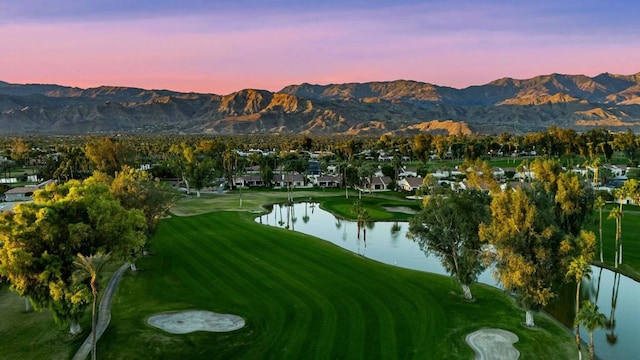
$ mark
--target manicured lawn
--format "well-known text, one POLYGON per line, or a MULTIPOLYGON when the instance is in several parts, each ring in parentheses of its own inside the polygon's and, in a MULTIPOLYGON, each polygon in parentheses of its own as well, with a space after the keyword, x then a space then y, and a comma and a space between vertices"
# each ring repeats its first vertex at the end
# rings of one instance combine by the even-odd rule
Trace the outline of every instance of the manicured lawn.
POLYGON ((421 202, 417 201, 402 200, 389 197, 379 197, 384 195, 377 194, 372 196, 365 194, 360 198, 356 195, 346 199, 344 195, 340 196, 322 199, 321 207, 340 217, 350 219, 355 219, 356 215, 351 210, 356 201, 360 201, 362 205, 367 211, 371 220, 409 220, 413 215, 400 212, 388 212, 384 207, 408 207, 415 211, 419 211, 421 202))
POLYGON ((472 287, 477 302, 464 302, 456 284, 446 277, 384 265, 361 257, 318 239, 290 231, 258 225, 249 213, 217 212, 189 217, 175 217, 163 220, 158 234, 152 239, 150 256, 138 261, 139 272, 126 274, 115 297, 111 325, 98 345, 99 357, 111 359, 401 359, 472 359, 474 352, 463 342, 466 334, 484 327, 499 327, 515 332, 521 339, 516 345, 524 359, 574 359, 574 346, 568 331, 542 314, 535 319, 541 329, 529 330, 520 326, 525 314, 512 304, 512 300, 497 289, 479 285, 472 287), (197 332, 183 335, 172 335, 146 325, 146 318, 155 313, 182 309, 201 309, 240 315, 246 319, 246 328, 230 333, 197 332))
POLYGON ((85 328, 82 335, 72 336, 68 334, 68 328, 56 324, 50 312, 46 310, 40 311, 25 312, 25 301, 15 293, 5 289, 0 290, 0 359, 67 359, 71 358, 82 342, 90 332, 91 320, 87 315, 82 323, 85 328))
MULTIPOLYGON (((212 193, 203 193, 199 198, 194 195, 188 196, 184 196, 176 205, 172 207, 172 212, 180 216, 188 216, 206 213, 214 211, 227 211, 260 212, 265 211, 263 206, 267 204, 280 203, 287 201, 287 190, 275 191, 247 190, 235 190, 233 191, 228 191, 222 194, 212 193), (242 206, 240 206, 240 199, 242 199, 242 206)), ((316 200, 320 198, 338 196, 344 196, 346 190, 342 189, 330 189, 324 190, 310 189, 308 190, 297 190, 293 192, 294 201, 303 201, 316 200)), ((350 197, 357 196, 357 192, 353 190, 349 190, 350 197)))
MULTIPOLYGON (((622 225, 623 262, 619 267, 619 271, 640 281, 640 212, 638 207, 625 205, 625 209, 622 225)), ((612 206, 608 205, 606 209, 603 209, 603 218, 602 222, 603 232, 603 245, 604 263, 607 267, 614 268, 615 241, 615 219, 608 219, 609 214, 609 210, 612 206)), ((596 208, 593 219, 587 226, 587 229, 594 232, 598 241, 597 248, 596 261, 599 261, 599 251, 600 247, 599 240, 599 212, 596 208)))

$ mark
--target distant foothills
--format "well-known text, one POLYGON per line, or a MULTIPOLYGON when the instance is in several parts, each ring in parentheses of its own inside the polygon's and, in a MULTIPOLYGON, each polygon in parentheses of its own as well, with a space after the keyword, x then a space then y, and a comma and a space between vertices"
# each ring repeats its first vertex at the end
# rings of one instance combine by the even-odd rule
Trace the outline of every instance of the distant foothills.
POLYGON ((427 132, 437 134, 496 134, 505 133, 518 134, 543 131, 553 125, 583 131, 597 127, 617 131, 640 131, 640 73, 625 75, 604 73, 596 76, 552 74, 525 79, 502 78, 487 84, 460 89, 407 80, 321 85, 304 84, 287 86, 278 92, 248 89, 225 95, 194 93, 107 86, 86 89, 48 84, 12 84, 0 81, 0 135, 49 134, 53 135, 92 134, 240 134, 263 133, 302 134, 385 134, 408 135, 427 132))

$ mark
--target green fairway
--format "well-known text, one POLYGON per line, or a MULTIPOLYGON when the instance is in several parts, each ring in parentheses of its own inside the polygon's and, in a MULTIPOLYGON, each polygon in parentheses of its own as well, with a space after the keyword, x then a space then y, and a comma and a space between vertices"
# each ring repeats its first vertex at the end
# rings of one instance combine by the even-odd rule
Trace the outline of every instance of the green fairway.
POLYGON ((473 287, 477 302, 464 302, 456 284, 446 277, 384 265, 361 257, 324 241, 290 231, 256 224, 249 213, 218 212, 196 216, 163 220, 158 234, 152 239, 150 256, 138 261, 139 272, 125 275, 114 300, 112 323, 98 344, 98 356, 110 359, 404 359, 472 359, 473 353, 463 340, 466 334, 484 327, 496 327, 514 331, 521 339, 515 345, 522 355, 520 359, 568 359, 574 357, 574 346, 568 331, 542 314, 535 319, 539 329, 529 331, 520 325, 524 318, 523 311, 513 306, 511 299, 495 288, 479 285, 473 287), (184 335, 172 335, 146 325, 146 319, 155 313, 183 309, 200 309, 239 315, 245 318, 246 326, 238 331, 227 333, 198 332, 184 335))
MULTIPOLYGON (((622 223, 623 263, 619 266, 618 270, 622 273, 635 279, 640 282, 640 213, 637 206, 633 206, 625 205, 625 210, 622 223)), ((604 265, 610 268, 614 268, 615 240, 615 220, 611 219, 607 219, 609 215, 609 209, 613 206, 609 205, 603 211, 603 218, 602 222, 603 234, 603 243, 604 265)), ((597 249, 595 260, 599 262, 599 251, 600 247, 599 238, 599 214, 598 210, 594 210, 594 216, 592 220, 588 225, 587 229, 594 232, 598 240, 597 249)))

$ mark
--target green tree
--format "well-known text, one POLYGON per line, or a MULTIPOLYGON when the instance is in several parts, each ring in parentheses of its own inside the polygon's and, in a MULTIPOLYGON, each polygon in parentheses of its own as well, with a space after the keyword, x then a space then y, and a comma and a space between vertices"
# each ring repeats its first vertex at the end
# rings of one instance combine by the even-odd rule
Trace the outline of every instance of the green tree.
POLYGON ((558 178, 562 172, 562 167, 560 163, 556 160, 548 159, 535 159, 530 165, 531 169, 535 175, 536 180, 542 184, 547 192, 551 194, 555 194, 557 190, 558 178))
POLYGON ((473 298, 469 285, 477 281, 477 277, 485 268, 482 259, 482 245, 478 233, 479 225, 488 220, 489 215, 488 206, 490 202, 490 196, 478 191, 463 191, 457 192, 449 191, 446 196, 440 195, 435 195, 426 202, 422 210, 411 219, 409 227, 409 233, 411 238, 418 243, 422 251, 426 254, 433 254, 439 258, 443 266, 450 275, 458 281, 462 288, 465 299, 469 300, 473 298))
POLYGON ((588 216, 592 212, 593 200, 593 193, 591 189, 584 186, 577 174, 570 172, 562 172, 556 176, 556 184, 551 188, 555 189, 554 200, 554 212, 560 228, 567 233, 576 236, 580 233, 582 227, 588 216))
POLYGON ((558 276, 562 273, 560 248, 562 236, 554 221, 550 202, 546 194, 527 193, 521 187, 511 191, 507 191, 494 196, 491 203, 491 221, 487 224, 481 224, 479 230, 480 239, 492 245, 495 250, 495 278, 508 291, 514 293, 519 303, 526 311, 526 326, 534 326, 533 311, 545 305, 555 296, 554 285, 559 281, 558 276))
POLYGON ((208 185, 214 177, 214 164, 213 160, 200 150, 183 142, 178 145, 172 146, 171 151, 174 155, 173 166, 181 176, 185 184, 188 194, 190 194, 192 188, 196 190, 196 196, 200 198, 200 190, 208 185))
POLYGON ((73 263, 77 253, 92 254, 99 252, 110 252, 118 259, 128 259, 142 247, 145 241, 145 221, 142 211, 124 209, 118 200, 113 197, 106 185, 90 180, 82 182, 73 180, 61 185, 50 185, 45 189, 34 192, 34 202, 18 204, 12 211, 0 213, 0 236, 3 244, 0 248, 0 274, 8 280, 12 289, 21 295, 29 297, 36 308, 50 308, 57 321, 71 324, 71 333, 79 332, 77 321, 88 304, 90 296, 86 288, 72 281, 73 263))
POLYGON ((272 169, 268 162, 265 160, 263 160, 261 165, 260 166, 260 175, 262 180, 266 187, 270 187, 273 177, 274 174, 272 169))
POLYGON ((638 141, 635 134, 631 129, 627 129, 627 131, 623 133, 619 133, 615 135, 613 140, 615 147, 619 150, 624 152, 630 162, 634 162, 635 158, 636 151, 638 150, 638 141))
POLYGON ((98 277, 101 270, 109 259, 110 255, 98 252, 96 255, 85 256, 80 253, 77 254, 77 258, 74 262, 76 269, 74 273, 75 278, 74 282, 82 282, 88 278, 92 296, 92 351, 92 360, 96 360, 96 322, 97 318, 96 314, 97 306, 97 300, 99 288, 98 277))
POLYGON ((85 154, 87 158, 96 170, 108 174, 112 176, 125 165, 133 165, 134 154, 134 149, 126 142, 106 137, 105 138, 92 140, 85 145, 85 154))
POLYGON ((177 199, 177 193, 168 186, 153 178, 145 171, 135 169, 125 166, 118 172, 109 185, 110 191, 116 199, 118 199, 125 209, 137 209, 142 210, 145 216, 146 228, 149 238, 155 233, 160 219, 177 199))
POLYGON ((589 352, 591 360, 595 359, 595 351, 593 338, 593 334, 596 329, 600 328, 605 326, 606 318, 604 314, 600 313, 598 308, 595 304, 590 301, 585 301, 575 319, 576 326, 581 325, 585 327, 589 334, 589 352))
POLYGON ((412 151, 415 156, 423 163, 429 160, 430 153, 432 140, 433 140, 433 135, 429 134, 420 133, 420 134, 415 135, 412 145, 412 151))
POLYGON ((237 159, 238 155, 235 151, 231 149, 226 149, 222 155, 224 172, 225 172, 230 189, 234 189, 234 183, 233 178, 236 167, 237 159))
POLYGON ((24 141, 25 140, 21 138, 17 138, 13 143, 11 149, 11 157, 14 161, 20 165, 24 165, 28 162, 30 151, 30 145, 24 141))

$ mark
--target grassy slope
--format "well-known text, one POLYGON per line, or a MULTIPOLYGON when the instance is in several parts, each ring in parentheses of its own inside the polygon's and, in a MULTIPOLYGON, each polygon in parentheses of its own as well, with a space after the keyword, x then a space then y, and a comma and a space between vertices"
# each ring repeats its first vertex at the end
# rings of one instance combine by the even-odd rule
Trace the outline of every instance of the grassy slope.
POLYGON ((90 318, 86 316, 83 322, 85 329, 82 336, 72 336, 68 334, 68 328, 55 324, 51 313, 47 310, 24 313, 25 305, 24 299, 6 289, 1 289, 0 294, 0 359, 67 359, 72 356, 90 331, 90 318), (88 321, 89 328, 85 328, 88 321))
MULTIPOLYGON (((52 313, 48 309, 36 310, 28 313, 24 312, 26 302, 16 293, 5 287, 0 290, 0 359, 70 359, 91 332, 91 306, 90 304, 79 322, 82 328, 82 332, 74 336, 69 334, 69 326, 65 324, 58 324, 54 321, 52 313)), ((113 272, 122 264, 113 261, 106 264, 100 276, 99 283, 106 286, 113 272)))
POLYGON ((536 319, 542 329, 533 331, 522 328, 523 312, 512 305, 511 300, 496 289, 478 285, 473 288, 478 300, 473 303, 463 301, 456 286, 446 277, 388 266, 365 259, 318 239, 281 229, 265 227, 255 223, 249 214, 221 212, 190 217, 165 219, 151 246, 152 255, 139 261, 140 272, 126 275, 115 299, 112 323, 99 344, 98 353, 109 359, 172 358, 313 359, 348 359, 473 358, 472 351, 463 341, 466 334, 482 327, 501 327, 515 332, 521 339, 515 346, 522 352, 522 359, 554 358, 572 358, 573 348, 570 335, 553 321, 541 316, 536 319), (183 335, 168 334, 146 325, 146 318, 154 313, 181 309, 202 309, 242 315, 248 326, 235 332, 223 334, 200 332, 183 335))

